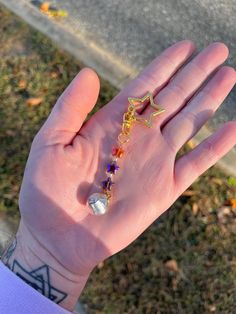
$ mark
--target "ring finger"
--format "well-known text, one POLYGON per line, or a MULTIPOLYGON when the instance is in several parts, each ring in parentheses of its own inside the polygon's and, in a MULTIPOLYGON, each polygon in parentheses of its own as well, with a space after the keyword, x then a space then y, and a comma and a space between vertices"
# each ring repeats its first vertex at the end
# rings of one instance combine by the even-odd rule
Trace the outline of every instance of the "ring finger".
MULTIPOLYGON (((194 58, 188 64, 178 71, 174 77, 170 81, 155 97, 155 103, 159 104, 161 108, 165 109, 165 112, 156 118, 154 123, 162 128, 179 110, 184 107, 187 102, 200 87, 212 72, 223 63, 226 59, 228 55, 228 48, 222 43, 213 43, 206 48, 201 52, 194 58)), ((143 118, 148 118, 153 111, 153 107, 147 106, 142 114, 143 118)))
POLYGON ((182 109, 173 119, 169 121, 162 131, 163 136, 170 146, 175 153, 190 139, 195 135, 202 126, 206 123, 208 119, 212 117, 215 112, 220 105, 233 87, 236 81, 236 73, 234 69, 230 67, 225 66, 218 70, 218 72, 214 76, 198 94, 189 102, 187 106, 182 109))

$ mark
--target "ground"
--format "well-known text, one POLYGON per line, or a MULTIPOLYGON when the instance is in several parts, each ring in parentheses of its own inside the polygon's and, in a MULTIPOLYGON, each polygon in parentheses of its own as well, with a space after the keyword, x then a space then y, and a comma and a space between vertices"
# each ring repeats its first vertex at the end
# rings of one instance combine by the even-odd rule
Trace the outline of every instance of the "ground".
MULTIPOLYGON (((80 300, 89 314, 112 313, 159 313, 163 314, 216 313, 235 314, 236 302, 236 257, 235 253, 236 237, 236 210, 231 201, 236 197, 236 179, 222 172, 215 166, 210 169, 187 190, 172 207, 132 244, 124 250, 102 263, 93 271, 80 300)), ((31 141, 34 135, 47 116, 51 108, 62 91, 83 65, 61 51, 42 35, 29 27, 0 6, 0 123, 1 127, 0 140, 0 213, 11 217, 17 221, 19 217, 17 201, 20 184, 31 141)), ((102 89, 96 110, 107 102, 118 91, 102 79, 102 89)))

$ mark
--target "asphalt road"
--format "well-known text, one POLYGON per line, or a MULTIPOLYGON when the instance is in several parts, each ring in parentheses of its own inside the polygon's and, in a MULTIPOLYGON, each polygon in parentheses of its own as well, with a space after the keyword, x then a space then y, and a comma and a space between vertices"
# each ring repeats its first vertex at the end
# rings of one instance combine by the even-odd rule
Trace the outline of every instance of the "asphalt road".
MULTIPOLYGON (((64 22, 76 33, 82 32, 89 39, 95 42, 100 46, 119 58, 126 64, 130 65, 136 69, 140 70, 165 48, 176 41, 188 38, 196 42, 199 50, 213 41, 222 41, 227 44, 230 49, 231 54, 228 63, 236 67, 236 0, 230 0, 152 0, 70 0, 66 1, 62 0, 55 0, 52 2, 59 7, 68 11, 69 16, 64 22)), ((215 126, 222 122, 236 117, 236 90, 228 98, 223 106, 209 125, 209 128, 215 128, 215 126)))

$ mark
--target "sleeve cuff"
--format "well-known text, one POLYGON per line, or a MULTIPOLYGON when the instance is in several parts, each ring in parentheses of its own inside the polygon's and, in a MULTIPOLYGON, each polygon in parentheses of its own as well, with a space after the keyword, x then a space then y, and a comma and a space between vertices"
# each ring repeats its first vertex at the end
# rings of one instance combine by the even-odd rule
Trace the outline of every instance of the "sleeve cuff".
POLYGON ((41 314, 70 314, 73 312, 69 312, 50 300, 28 285, 16 275, 11 271, 0 261, 0 313, 9 314, 24 314, 28 313, 41 314))

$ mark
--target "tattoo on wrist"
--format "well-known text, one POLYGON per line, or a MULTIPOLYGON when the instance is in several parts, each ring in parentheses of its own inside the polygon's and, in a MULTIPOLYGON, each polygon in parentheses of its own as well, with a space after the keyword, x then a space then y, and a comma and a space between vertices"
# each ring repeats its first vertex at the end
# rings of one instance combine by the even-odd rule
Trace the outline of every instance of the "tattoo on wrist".
POLYGON ((15 251, 17 244, 16 237, 11 244, 6 250, 3 254, 1 258, 3 263, 10 269, 19 277, 29 285, 40 293, 54 302, 58 304, 62 302, 67 296, 66 293, 52 286, 50 276, 50 270, 49 266, 45 264, 29 271, 24 267, 20 264, 19 259, 18 261, 15 257, 12 263, 10 263, 10 259, 15 251))
POLYGON ((50 282, 49 267, 48 265, 42 265, 42 266, 32 270, 33 271, 28 271, 15 259, 14 258, 12 269, 13 272, 28 284, 35 289, 48 298, 54 302, 58 304, 64 300, 67 296, 67 294, 52 286, 50 282))

